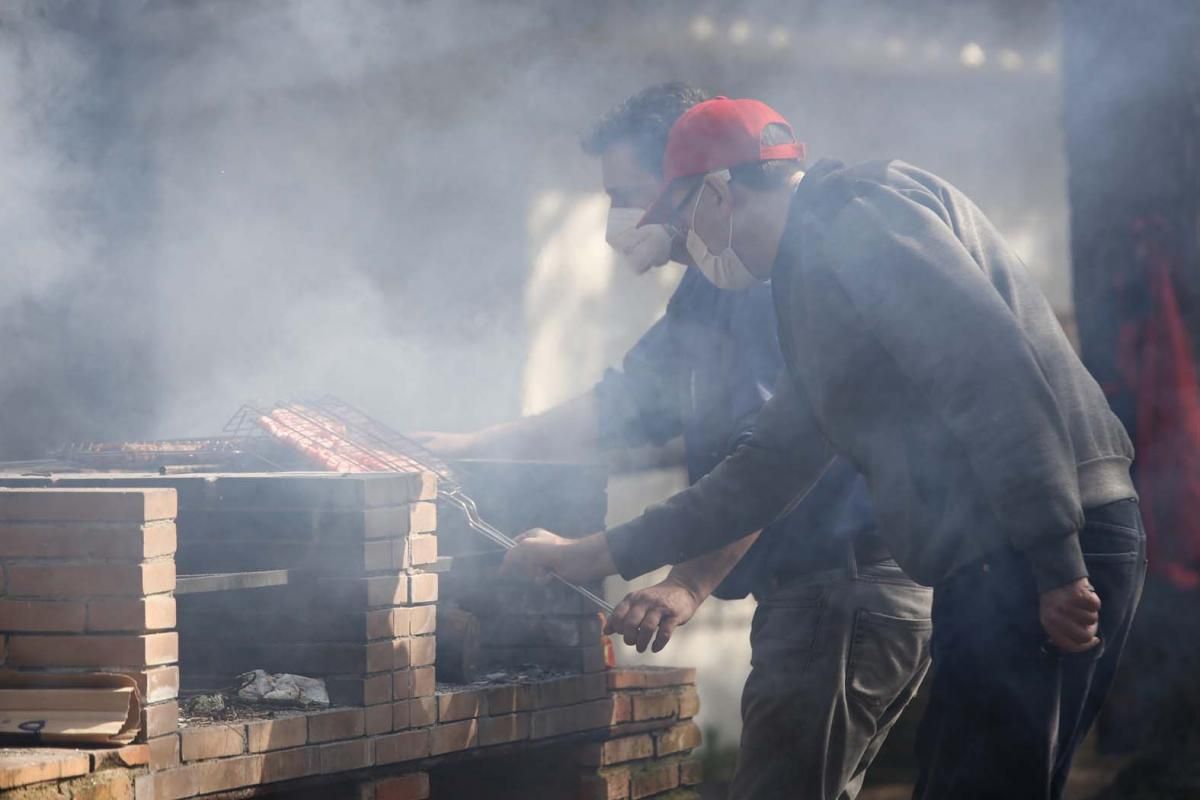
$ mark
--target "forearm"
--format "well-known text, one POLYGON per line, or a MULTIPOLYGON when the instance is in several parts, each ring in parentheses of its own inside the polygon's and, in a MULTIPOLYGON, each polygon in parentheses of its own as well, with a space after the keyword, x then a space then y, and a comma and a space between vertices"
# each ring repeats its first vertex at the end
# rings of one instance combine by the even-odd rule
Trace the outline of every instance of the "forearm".
POLYGON ((692 487, 647 510, 641 517, 606 532, 613 560, 627 580, 666 564, 677 564, 721 548, 765 527, 801 496, 818 479, 834 456, 816 423, 806 399, 785 381, 759 416, 759 424, 752 436, 736 449, 734 453, 692 487))
POLYGON ((591 391, 539 414, 524 417, 484 429, 476 433, 471 455, 475 457, 506 458, 520 460, 541 460, 590 458, 596 456, 598 431, 598 411, 594 395, 591 391))
POLYGON ((698 604, 708 597, 733 569, 757 540, 761 530, 732 543, 721 549, 675 566, 670 572, 666 580, 678 583, 690 590, 698 604))

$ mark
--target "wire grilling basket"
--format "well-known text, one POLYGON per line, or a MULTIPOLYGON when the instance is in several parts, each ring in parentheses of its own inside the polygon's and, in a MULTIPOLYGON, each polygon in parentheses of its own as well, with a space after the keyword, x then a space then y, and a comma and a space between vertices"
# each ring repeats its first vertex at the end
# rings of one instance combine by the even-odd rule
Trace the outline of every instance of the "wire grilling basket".
MULTIPOLYGON (((235 437, 259 437, 267 435, 286 442, 331 469, 352 472, 404 472, 425 471, 437 474, 439 499, 463 512, 470 528, 505 550, 512 549, 516 544, 514 540, 482 518, 474 501, 466 494, 445 462, 426 448, 338 398, 326 395, 318 399, 292 403, 277 403, 268 409, 244 405, 225 427, 225 433, 235 437)), ((555 579, 607 613, 612 613, 613 607, 589 589, 554 575, 555 579)))

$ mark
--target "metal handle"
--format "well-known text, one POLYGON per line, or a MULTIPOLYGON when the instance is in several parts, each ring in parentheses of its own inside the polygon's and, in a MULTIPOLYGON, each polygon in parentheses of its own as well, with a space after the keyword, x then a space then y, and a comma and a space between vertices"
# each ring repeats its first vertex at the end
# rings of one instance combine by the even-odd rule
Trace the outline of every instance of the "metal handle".
MULTIPOLYGON (((506 550, 512 550, 518 543, 482 519, 473 500, 458 491, 446 491, 440 493, 444 499, 463 511, 471 528, 506 550)), ((552 578, 581 596, 611 616, 615 608, 587 588, 569 581, 559 575, 551 573, 552 578)))

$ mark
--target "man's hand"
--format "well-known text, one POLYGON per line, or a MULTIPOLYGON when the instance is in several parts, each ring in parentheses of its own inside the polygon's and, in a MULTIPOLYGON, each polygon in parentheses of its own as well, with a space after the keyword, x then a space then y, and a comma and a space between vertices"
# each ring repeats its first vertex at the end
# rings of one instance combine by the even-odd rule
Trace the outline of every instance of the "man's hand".
POLYGON ((1065 585, 1040 594, 1040 621, 1052 644, 1064 653, 1076 653, 1085 651, 1099 644, 1097 634, 1101 601, 1088 579, 1084 577, 1065 585))
POLYGON ((516 537, 517 546, 507 552, 501 567, 502 574, 522 573, 543 582, 550 579, 552 573, 576 584, 601 578, 616 572, 607 548, 607 543, 602 533, 575 540, 565 538, 540 528, 530 530, 516 537))
POLYGON ((653 639, 652 652, 658 653, 667 645, 675 628, 687 624, 703 600, 690 588, 680 581, 669 577, 658 584, 628 594, 615 609, 605 626, 604 634, 622 634, 627 645, 636 645, 638 652, 644 652, 653 639))
POLYGON ((435 454, 444 458, 460 458, 472 455, 478 448, 477 435, 472 433, 414 432, 409 437, 435 454))

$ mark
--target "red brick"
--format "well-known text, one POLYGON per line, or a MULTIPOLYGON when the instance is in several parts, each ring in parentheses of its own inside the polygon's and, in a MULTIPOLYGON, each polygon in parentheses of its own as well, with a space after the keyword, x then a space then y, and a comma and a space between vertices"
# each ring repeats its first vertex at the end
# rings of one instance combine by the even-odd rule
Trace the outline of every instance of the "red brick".
POLYGON ((438 575, 434 573, 418 573, 409 576, 410 596, 410 603, 414 605, 429 603, 435 603, 438 599, 438 575))
POLYGON ((436 755, 468 749, 477 745, 478 741, 478 720, 471 719, 447 724, 440 724, 431 730, 431 754, 436 755))
POLYGON ((262 774, 257 783, 269 783, 292 780, 316 774, 319 770, 319 748, 304 747, 268 752, 262 755, 262 774))
POLYGON ((165 558, 134 565, 112 564, 65 564, 45 565, 23 564, 9 565, 7 569, 7 592, 13 596, 45 597, 138 596, 171 591, 175 589, 175 564, 173 559, 165 558))
POLYGON ((531 720, 531 738, 537 739, 563 735, 570 733, 609 726, 612 713, 612 699, 592 701, 578 705, 533 712, 531 720))
POLYGON ((392 691, 393 699, 404 699, 412 696, 413 692, 413 670, 397 670, 392 673, 392 691))
POLYGON ((143 706, 141 714, 141 724, 144 738, 151 739, 173 732, 178 729, 179 709, 177 701, 172 700, 143 706))
POLYGON ((308 715, 308 742, 318 743, 363 736, 365 728, 364 714, 362 708, 349 708, 345 709, 335 709, 308 715))
POLYGON ((412 694, 415 698, 434 694, 436 687, 435 673, 434 669, 431 665, 430 667, 420 667, 412 670, 412 694))
POLYGON ((83 632, 85 617, 85 607, 81 602, 45 601, 0 600, 0 630, 9 631, 53 632, 83 632))
POLYGON ((174 733, 150 739, 147 744, 150 752, 150 767, 154 770, 161 770, 180 765, 181 758, 179 733, 174 733))
POLYGON ((399 643, 403 640, 381 640, 369 642, 366 646, 365 653, 365 671, 369 673, 383 672, 392 670, 396 664, 396 651, 403 648, 399 643))
POLYGON ((403 575, 371 577, 365 579, 367 605, 373 607, 403 605, 408 602, 409 578, 403 575))
POLYGON ((22 635, 9 637, 8 663, 19 666, 58 667, 73 667, 140 666, 170 663, 178 660, 178 634, 172 632, 133 636, 56 636, 22 635))
POLYGON ((114 599, 92 600, 87 603, 87 630, 92 631, 149 631, 176 628, 176 602, 173 596, 166 594, 160 594, 149 597, 137 599, 114 599))
POLYGON ((266 720, 254 721, 246 723, 248 750, 253 753, 303 746, 308 740, 308 725, 306 717, 301 715, 266 720))
POLYGON ((22 749, 11 751, 0 751, 0 790, 13 788, 39 782, 72 777, 87 774, 90 770, 90 758, 86 752, 74 751, 57 751, 45 749, 22 749))
POLYGON ((139 522, 174 518, 177 514, 176 495, 174 489, 107 489, 99 488, 77 489, 0 489, 0 520, 26 522, 139 522))
POLYGON ((409 628, 408 632, 415 636, 430 634, 436 632, 436 605, 425 605, 412 607, 406 610, 409 618, 409 628))
POLYGON ((225 791, 258 783, 263 770, 264 757, 259 755, 217 759, 189 764, 154 774, 153 779, 153 794, 146 793, 158 800, 176 800, 180 798, 225 791))
POLYGON ((447 722, 478 717, 486 714, 485 691, 481 690, 467 690, 441 693, 437 695, 439 722, 447 722))
POLYGON ((688 722, 673 727, 664 732, 655 735, 655 752, 659 758, 691 750, 700 746, 702 739, 701 731, 694 723, 688 722))
POLYGON ((677 763, 670 762, 663 764, 656 764, 636 770, 631 773, 631 800, 637 800, 671 790, 679 785, 679 768, 677 763))
POLYGON ((239 755, 245 752, 246 743, 244 727, 239 725, 212 724, 180 729, 181 757, 184 762, 188 762, 239 755))
POLYGON ((607 672, 597 672, 583 675, 584 697, 589 700, 594 699, 601 699, 608 696, 607 677, 607 672))
POLYGON ((92 772, 103 770, 144 766, 150 764, 150 747, 146 744, 132 744, 127 746, 89 751, 92 772))
POLYGON ((318 748, 319 771, 323 774, 347 771, 369 767, 373 764, 373 740, 364 738, 349 741, 323 745, 318 748))
MULTIPOLYGON (((394 517, 389 525, 377 527, 367 531, 368 536, 375 538, 387 538, 398 539, 412 534, 431 533, 436 532, 437 522, 437 508, 435 502, 415 502, 406 507, 402 514, 390 515, 394 517)), ((436 488, 433 495, 425 500, 433 500, 436 496, 436 488)))
POLYGON ((397 634, 394 629, 394 623, 395 609, 386 608, 366 612, 366 636, 367 640, 389 639, 397 635, 406 635, 407 631, 402 634, 397 634))
POLYGON ((689 759, 680 763, 680 784, 684 786, 694 786, 703 783, 703 773, 702 762, 698 759, 689 759))
POLYGON ((382 736, 375 739, 375 756, 376 766, 415 760, 426 757, 431 753, 431 735, 429 730, 414 730, 382 736))
POLYGON ((677 714, 679 706, 679 699, 673 691, 659 691, 644 694, 640 694, 632 696, 633 721, 641 721, 673 717, 677 714))
POLYGON ((580 780, 580 794, 581 800, 627 800, 630 795, 630 772, 628 768, 598 770, 596 774, 582 776, 580 780))
POLYGON ((393 704, 371 705, 364 710, 365 734, 371 736, 389 732, 393 730, 393 704))
POLYGON ((580 749, 579 763, 588 766, 606 766, 654 757, 655 741, 649 734, 642 735, 619 738, 587 745, 580 749))
POLYGON ((575 705, 583 702, 588 699, 585 682, 582 675, 575 675, 541 682, 536 685, 536 698, 538 708, 544 708, 575 705))
POLYGON ((364 704, 368 706, 390 703, 393 698, 392 692, 393 686, 393 672, 382 672, 378 674, 368 675, 364 682, 364 704))
POLYGON ((412 708, 411 701, 406 700, 400 702, 394 703, 390 706, 391 714, 391 730, 398 731, 407 729, 411 727, 411 712, 412 708))
POLYGON ((140 561, 174 553, 176 549, 176 530, 174 522, 156 522, 145 525, 92 523, 86 524, 52 523, 0 523, 0 556, 8 558, 56 558, 140 561))
POLYGON ((508 743, 528 739, 530 735, 530 711, 520 713, 488 717, 484 717, 479 720, 479 742, 482 747, 508 743))
POLYGON ((679 692, 679 718, 684 719, 694 718, 699 712, 701 707, 699 695, 695 687, 689 686, 679 692))
POLYGON ((436 698, 432 695, 415 698, 407 701, 409 724, 413 728, 433 725, 436 721, 436 698))
POLYGON ((424 667, 433 665, 436 660, 436 636, 415 636, 407 639, 407 648, 408 662, 414 667, 424 667))
POLYGON ((696 681, 696 673, 694 668, 653 667, 623 667, 608 671, 610 689, 663 688, 670 686, 693 685, 696 681))
POLYGON ((366 541, 362 542, 363 554, 363 570, 368 573, 377 572, 394 572, 393 561, 393 542, 387 539, 366 541))
POLYGON ((489 714, 504 714, 534 709, 536 702, 535 686, 525 685, 508 685, 491 688, 486 690, 486 703, 489 714))
POLYGON ((615 695, 613 698, 613 711, 610 724, 615 725, 632 722, 632 698, 628 695, 615 695))
POLYGON ((428 774, 419 772, 408 775, 378 781, 374 786, 374 800, 425 800, 429 797, 430 787, 428 774))
POLYGON ((394 541, 392 551, 392 563, 394 568, 403 569, 424 565, 436 562, 438 557, 437 536, 432 534, 416 534, 394 541))
POLYGON ((177 665, 168 665, 136 670, 116 670, 132 677, 137 684, 143 703, 154 703, 177 698, 180 684, 179 669, 177 665))

